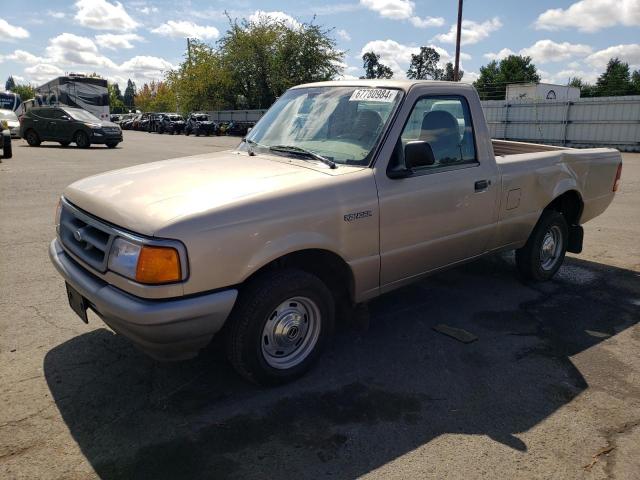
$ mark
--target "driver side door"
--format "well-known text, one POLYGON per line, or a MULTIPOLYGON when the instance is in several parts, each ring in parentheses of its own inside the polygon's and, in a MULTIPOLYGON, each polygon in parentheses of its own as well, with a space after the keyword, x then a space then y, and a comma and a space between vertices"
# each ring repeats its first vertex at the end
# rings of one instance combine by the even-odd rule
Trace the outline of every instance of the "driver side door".
POLYGON ((446 266, 480 255, 486 251, 496 220, 496 204, 499 186, 495 162, 478 149, 468 101, 464 96, 445 96, 432 95, 420 97, 413 103, 397 141, 390 167, 396 162, 403 162, 403 149, 407 142, 421 140, 430 142, 435 158, 435 163, 418 167, 407 178, 391 178, 379 169, 376 174, 379 195, 380 215, 381 289, 386 291, 414 278, 446 266), (437 119, 449 121, 439 124, 437 119))

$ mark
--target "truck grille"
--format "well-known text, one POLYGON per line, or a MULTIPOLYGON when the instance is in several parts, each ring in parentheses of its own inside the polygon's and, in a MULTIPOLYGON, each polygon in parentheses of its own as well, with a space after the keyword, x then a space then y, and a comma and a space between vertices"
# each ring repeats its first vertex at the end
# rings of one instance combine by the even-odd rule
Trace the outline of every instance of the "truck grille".
POLYGON ((85 214, 66 202, 63 201, 59 229, 59 236, 64 247, 81 260, 99 272, 107 271, 108 254, 115 236, 113 230, 108 226, 85 214))

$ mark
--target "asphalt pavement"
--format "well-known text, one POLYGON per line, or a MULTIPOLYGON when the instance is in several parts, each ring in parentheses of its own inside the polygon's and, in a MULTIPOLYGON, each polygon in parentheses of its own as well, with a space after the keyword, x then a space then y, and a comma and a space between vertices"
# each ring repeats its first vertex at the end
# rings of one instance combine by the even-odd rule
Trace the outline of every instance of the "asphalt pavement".
POLYGON ((435 276, 371 302, 369 327, 342 327, 316 368, 299 382, 270 390, 246 384, 234 373, 214 345, 194 360, 170 364, 155 363, 108 329, 92 312, 85 326, 68 307, 63 282, 48 260, 47 247, 54 234, 53 219, 57 198, 66 185, 85 176, 135 164, 232 148, 240 141, 233 137, 191 137, 125 132, 125 142, 113 151, 100 146, 86 150, 49 144, 30 149, 23 140, 14 143, 14 157, 0 165, 0 478, 84 479, 89 478, 213 478, 218 479, 369 478, 640 479, 640 163, 640 154, 625 154, 622 187, 610 209, 585 226, 584 254, 570 256, 553 282, 527 285, 516 274, 512 254, 490 257, 435 276), (479 338, 464 344, 433 329, 438 323, 466 330, 479 338))

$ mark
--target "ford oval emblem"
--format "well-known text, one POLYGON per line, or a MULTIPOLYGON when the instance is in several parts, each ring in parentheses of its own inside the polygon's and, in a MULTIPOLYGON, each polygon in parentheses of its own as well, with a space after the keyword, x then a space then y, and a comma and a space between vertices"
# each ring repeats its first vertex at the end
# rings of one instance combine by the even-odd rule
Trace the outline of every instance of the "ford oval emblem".
POLYGON ((78 229, 79 230, 74 231, 73 236, 75 240, 79 242, 83 241, 83 238, 82 231, 78 229))

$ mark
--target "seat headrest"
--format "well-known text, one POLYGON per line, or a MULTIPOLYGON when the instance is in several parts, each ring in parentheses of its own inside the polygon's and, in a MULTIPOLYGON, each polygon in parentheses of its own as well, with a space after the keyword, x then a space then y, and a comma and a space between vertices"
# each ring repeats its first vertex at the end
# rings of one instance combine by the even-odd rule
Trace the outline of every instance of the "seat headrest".
POLYGON ((441 110, 434 110, 426 113, 423 118, 420 137, 420 140, 426 141, 432 144, 441 143, 449 143, 458 144, 460 140, 459 135, 459 129, 458 122, 453 115, 448 112, 441 110))

